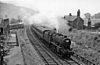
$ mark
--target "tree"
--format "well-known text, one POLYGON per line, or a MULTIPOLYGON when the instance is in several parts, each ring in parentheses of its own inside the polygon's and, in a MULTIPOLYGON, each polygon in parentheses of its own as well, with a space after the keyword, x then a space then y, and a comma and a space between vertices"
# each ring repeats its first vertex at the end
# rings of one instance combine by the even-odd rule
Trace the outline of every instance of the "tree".
POLYGON ((22 17, 20 16, 18 16, 18 22, 22 22, 22 17))
POLYGON ((84 14, 87 19, 90 18, 91 18, 91 14, 90 13, 86 13, 84 14))

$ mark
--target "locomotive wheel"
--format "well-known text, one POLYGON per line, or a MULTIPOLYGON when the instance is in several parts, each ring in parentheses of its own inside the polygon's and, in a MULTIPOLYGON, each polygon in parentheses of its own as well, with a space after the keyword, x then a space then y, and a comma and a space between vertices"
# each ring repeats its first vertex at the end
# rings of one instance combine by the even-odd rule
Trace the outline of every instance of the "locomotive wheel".
POLYGON ((54 49, 54 45, 51 45, 51 49, 54 53, 55 47, 54 49))
POLYGON ((48 48, 51 48, 52 46, 51 42, 50 44, 49 42, 48 48))
POLYGON ((58 47, 56 47, 57 52, 59 55, 60 52, 58 47))
POLYGON ((54 46, 54 52, 57 53, 57 48, 58 47, 54 46))
POLYGON ((52 44, 51 46, 51 42, 48 47, 51 48, 52 44))
POLYGON ((62 58, 63 56, 63 49, 59 49, 59 54, 62 58))
POLYGON ((71 53, 67 51, 66 51, 65 55, 66 53, 65 57, 67 58, 70 58, 71 57, 71 53))

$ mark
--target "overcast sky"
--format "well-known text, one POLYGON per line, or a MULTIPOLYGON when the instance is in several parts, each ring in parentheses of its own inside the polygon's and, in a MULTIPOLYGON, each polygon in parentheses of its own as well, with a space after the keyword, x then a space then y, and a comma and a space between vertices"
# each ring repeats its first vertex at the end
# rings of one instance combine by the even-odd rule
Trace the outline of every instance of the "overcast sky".
POLYGON ((60 15, 69 14, 70 12, 74 15, 76 15, 77 10, 80 9, 81 11, 81 16, 83 17, 85 12, 86 14, 88 12, 92 14, 92 15, 96 13, 100 12, 100 0, 0 0, 1 1, 11 3, 17 5, 24 6, 32 9, 37 10, 43 13, 44 13, 48 14, 46 13, 60 15))

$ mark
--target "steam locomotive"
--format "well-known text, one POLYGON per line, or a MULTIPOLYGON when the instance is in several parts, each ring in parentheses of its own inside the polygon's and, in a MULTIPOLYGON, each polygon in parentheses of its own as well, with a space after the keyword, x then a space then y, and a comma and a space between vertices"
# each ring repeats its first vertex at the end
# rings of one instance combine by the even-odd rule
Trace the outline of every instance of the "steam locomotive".
POLYGON ((46 43, 45 45, 55 53, 61 57, 66 58, 70 58, 70 56, 74 54, 71 50, 70 45, 71 45, 71 41, 68 37, 67 39, 67 36, 65 36, 59 33, 56 33, 56 29, 51 29, 47 27, 41 26, 32 25, 31 29, 32 31, 33 32, 40 38, 44 40, 46 43))

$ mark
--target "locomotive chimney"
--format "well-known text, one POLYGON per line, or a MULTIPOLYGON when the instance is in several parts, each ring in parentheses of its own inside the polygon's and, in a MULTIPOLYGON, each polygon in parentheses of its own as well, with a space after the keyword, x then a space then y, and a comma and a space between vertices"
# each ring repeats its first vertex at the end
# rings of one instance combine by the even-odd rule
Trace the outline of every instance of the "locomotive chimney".
POLYGON ((80 17, 80 9, 78 9, 77 13, 77 17, 80 17))

